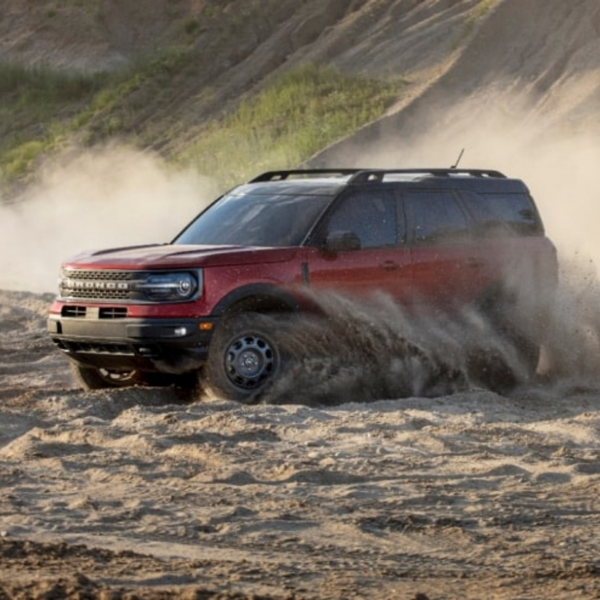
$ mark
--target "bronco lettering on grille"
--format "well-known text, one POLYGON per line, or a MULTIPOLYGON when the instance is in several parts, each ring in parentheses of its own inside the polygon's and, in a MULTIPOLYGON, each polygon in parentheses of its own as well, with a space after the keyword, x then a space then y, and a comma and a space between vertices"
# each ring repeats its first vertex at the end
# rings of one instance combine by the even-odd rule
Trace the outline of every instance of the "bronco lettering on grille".
POLYGON ((95 271, 85 270, 63 269, 60 284, 60 293, 63 298, 76 299, 80 300, 84 299, 100 301, 124 301, 138 299, 140 293, 136 288, 136 283, 142 274, 142 272, 109 270, 104 270, 95 271))
POLYGON ((82 290, 130 290, 130 284, 126 282, 102 281, 91 281, 89 280, 79 281, 72 279, 68 279, 63 282, 63 289, 82 290))

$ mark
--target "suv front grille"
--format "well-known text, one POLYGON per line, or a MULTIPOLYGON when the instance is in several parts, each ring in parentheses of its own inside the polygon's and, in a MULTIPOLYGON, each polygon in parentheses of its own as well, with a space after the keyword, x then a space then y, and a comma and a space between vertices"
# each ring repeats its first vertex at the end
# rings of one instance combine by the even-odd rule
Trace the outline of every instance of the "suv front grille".
POLYGON ((100 270, 97 271, 93 270, 79 270, 63 269, 62 272, 63 276, 71 276, 76 275, 77 280, 88 280, 105 281, 109 280, 114 281, 134 279, 137 271, 128 271, 108 270, 104 271, 100 270))
MULTIPOLYGON (((59 290, 61 298, 80 300, 119 301, 137 300, 140 296, 139 291, 135 290, 134 282, 140 279, 140 271, 100 270, 96 271, 90 270, 62 269, 59 290)), ((82 316, 80 315, 68 315, 72 316, 82 316)))

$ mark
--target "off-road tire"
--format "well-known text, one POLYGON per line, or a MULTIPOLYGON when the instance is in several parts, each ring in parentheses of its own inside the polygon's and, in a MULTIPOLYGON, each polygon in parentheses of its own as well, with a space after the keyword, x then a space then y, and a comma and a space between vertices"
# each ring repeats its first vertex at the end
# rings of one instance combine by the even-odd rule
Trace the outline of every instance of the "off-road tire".
POLYGON ((224 318, 216 330, 209 349, 209 355, 203 374, 205 387, 216 397, 248 403, 254 403, 260 394, 280 375, 285 359, 277 333, 277 319, 275 315, 250 312, 233 314, 224 318))

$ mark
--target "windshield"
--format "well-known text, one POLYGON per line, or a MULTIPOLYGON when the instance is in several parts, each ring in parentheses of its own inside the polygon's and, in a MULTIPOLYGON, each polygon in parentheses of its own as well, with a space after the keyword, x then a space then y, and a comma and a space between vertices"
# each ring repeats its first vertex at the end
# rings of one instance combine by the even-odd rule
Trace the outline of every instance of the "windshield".
POLYGON ((175 244, 206 245, 230 245, 280 247, 301 245, 317 220, 331 200, 331 196, 315 195, 308 196, 232 194, 223 197, 198 216, 174 241, 175 244))

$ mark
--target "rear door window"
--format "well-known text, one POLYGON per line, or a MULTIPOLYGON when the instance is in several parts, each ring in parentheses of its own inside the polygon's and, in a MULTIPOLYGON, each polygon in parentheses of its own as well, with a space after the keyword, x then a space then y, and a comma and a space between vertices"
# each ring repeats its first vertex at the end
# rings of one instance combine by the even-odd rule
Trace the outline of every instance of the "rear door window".
POLYGON ((406 216, 408 239, 412 244, 423 245, 452 244, 468 241, 471 234, 468 220, 464 212, 458 203, 453 193, 446 191, 425 191, 421 192, 409 192, 404 194, 404 205, 406 216))

